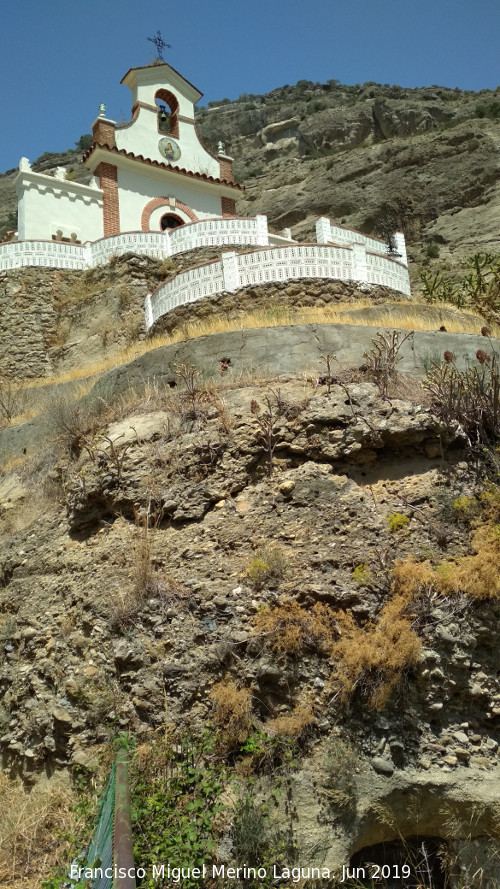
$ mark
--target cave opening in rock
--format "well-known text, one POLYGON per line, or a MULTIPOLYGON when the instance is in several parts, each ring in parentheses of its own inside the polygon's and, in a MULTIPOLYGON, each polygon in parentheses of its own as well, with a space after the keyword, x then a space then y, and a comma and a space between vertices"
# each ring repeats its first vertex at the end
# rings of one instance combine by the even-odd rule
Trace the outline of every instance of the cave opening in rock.
POLYGON ((361 889, 375 886, 379 889, 446 889, 449 885, 446 863, 446 847, 441 839, 434 837, 414 837, 371 845, 360 850, 351 857, 343 885, 349 889, 361 889))

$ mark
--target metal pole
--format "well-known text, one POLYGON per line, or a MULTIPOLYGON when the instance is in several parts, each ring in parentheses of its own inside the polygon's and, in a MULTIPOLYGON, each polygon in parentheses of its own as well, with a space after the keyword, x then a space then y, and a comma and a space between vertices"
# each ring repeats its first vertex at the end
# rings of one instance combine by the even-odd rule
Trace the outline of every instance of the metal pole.
POLYGON ((116 758, 115 800, 114 823, 114 859, 115 871, 118 875, 121 871, 126 876, 116 876, 113 883, 113 889, 136 889, 135 868, 133 853, 130 801, 128 774, 128 751, 122 748, 118 752, 116 758))

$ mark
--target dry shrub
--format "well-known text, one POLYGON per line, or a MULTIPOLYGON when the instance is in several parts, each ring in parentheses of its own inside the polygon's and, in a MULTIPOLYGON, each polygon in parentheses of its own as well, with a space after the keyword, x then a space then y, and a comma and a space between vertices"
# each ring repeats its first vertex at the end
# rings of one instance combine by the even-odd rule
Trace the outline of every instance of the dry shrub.
POLYGON ((392 591, 395 595, 403 597, 408 602, 435 585, 435 572, 429 561, 418 562, 410 558, 396 561, 394 567, 392 574, 392 591))
POLYGON ((476 550, 475 554, 458 558, 455 562, 445 563, 437 570, 435 584, 439 591, 445 593, 454 593, 463 592, 476 599, 494 599, 500 597, 500 525, 482 526, 474 533, 472 540, 472 546, 476 550))
POLYGON ((247 582, 255 589, 259 590, 266 586, 276 586, 287 576, 289 569, 289 565, 288 560, 280 547, 270 545, 257 549, 255 556, 249 564, 246 575, 247 582))
POLYGON ((500 524, 483 524, 473 533, 472 544, 475 554, 457 557, 454 561, 444 562, 435 569, 427 562, 417 562, 410 558, 396 563, 393 572, 393 592, 403 597, 406 602, 417 599, 423 592, 433 589, 442 594, 463 593, 476 599, 483 600, 500 598, 500 524))
POLYGON ((48 877, 51 867, 59 865, 66 866, 71 857, 69 840, 63 839, 71 834, 76 824, 76 816, 72 809, 73 800, 68 780, 62 777, 48 781, 41 781, 28 794, 19 782, 13 782, 0 772, 0 885, 10 886, 14 889, 38 889, 41 880, 48 877))
POLYGON ((341 639, 333 645, 332 654, 337 663, 337 669, 334 680, 339 688, 341 700, 346 704, 359 686, 368 694, 369 706, 376 710, 382 710, 406 670, 417 663, 421 648, 421 642, 412 628, 411 620, 405 613, 408 604, 406 596, 395 596, 382 610, 377 623, 366 628, 357 628, 351 614, 347 613, 337 615, 342 624, 341 639))
POLYGON ((253 620, 254 627, 258 632, 268 634, 269 638, 269 643, 275 651, 286 654, 296 654, 305 649, 314 649, 327 653, 337 635, 335 614, 326 604, 317 603, 310 609, 305 608, 296 601, 284 599, 280 604, 272 608, 266 608, 256 614, 253 620))
POLYGON ((118 631, 129 625, 134 624, 138 616, 148 605, 150 599, 156 600, 155 606, 163 618, 167 609, 179 600, 189 598, 190 591, 166 572, 156 568, 153 557, 154 541, 157 525, 161 518, 161 512, 155 513, 150 507, 144 516, 135 515, 135 526, 131 543, 132 567, 132 587, 121 592, 113 603, 110 613, 110 626, 112 630, 118 631))
POLYGON ((134 587, 133 594, 136 601, 143 602, 152 594, 154 583, 154 569, 152 563, 151 553, 152 535, 155 531, 149 527, 148 517, 141 518, 136 514, 135 521, 135 529, 132 552, 133 552, 133 571, 134 587))
POLYGON ((329 736, 325 746, 324 769, 324 794, 337 808, 349 809, 356 805, 357 794, 356 775, 360 768, 360 756, 358 750, 350 743, 337 736, 329 736))
POLYGON ((249 689, 239 689, 233 681, 227 678, 225 680, 215 685, 210 694, 211 699, 214 703, 214 712, 213 716, 217 729, 217 739, 220 745, 226 749, 232 749, 244 743, 248 736, 252 726, 251 707, 251 693, 249 689))
POLYGON ((295 708, 291 714, 280 716, 268 721, 265 726, 266 731, 273 736, 280 735, 286 738, 296 741, 302 736, 314 721, 315 717, 311 706, 307 705, 300 705, 295 708))

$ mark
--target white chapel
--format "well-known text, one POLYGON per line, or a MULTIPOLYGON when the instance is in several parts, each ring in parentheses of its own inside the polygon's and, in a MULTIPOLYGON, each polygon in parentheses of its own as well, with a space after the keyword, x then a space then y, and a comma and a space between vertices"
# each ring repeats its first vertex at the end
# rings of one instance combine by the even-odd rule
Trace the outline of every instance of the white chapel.
POLYGON ((106 117, 105 106, 101 106, 99 115, 92 125, 93 142, 82 161, 94 175, 89 185, 67 180, 65 168, 59 168, 53 176, 34 172, 25 157, 21 161, 16 183, 18 198, 18 240, 35 239, 84 243, 124 232, 167 231, 184 224, 206 219, 233 217, 235 213, 235 199, 241 188, 233 182, 232 158, 226 157, 222 144, 217 156, 209 152, 200 142, 195 128, 194 105, 203 95, 172 67, 163 61, 146 66, 129 69, 122 81, 132 92, 132 110, 130 123, 118 124, 106 117))
POLYGON ((18 199, 18 232, 0 246, 0 271, 29 266, 84 270, 131 252, 160 259, 208 246, 221 248, 220 259, 195 264, 171 276, 152 294, 145 294, 145 330, 154 331, 157 320, 179 306, 225 292, 233 292, 270 281, 317 278, 354 282, 365 290, 382 285, 409 297, 410 287, 404 234, 396 233, 386 242, 346 228, 323 216, 316 222, 316 242, 297 243, 288 229, 279 234, 269 231, 266 216, 236 217, 235 201, 242 188, 234 182, 232 160, 220 142, 215 156, 200 143, 195 127, 194 106, 202 94, 172 67, 160 59, 149 66, 131 68, 122 81, 132 92, 131 121, 121 124, 107 118, 104 104, 92 126, 92 144, 82 158, 92 177, 87 185, 70 180, 62 166, 52 175, 33 172, 27 159, 22 157, 16 179, 18 199))

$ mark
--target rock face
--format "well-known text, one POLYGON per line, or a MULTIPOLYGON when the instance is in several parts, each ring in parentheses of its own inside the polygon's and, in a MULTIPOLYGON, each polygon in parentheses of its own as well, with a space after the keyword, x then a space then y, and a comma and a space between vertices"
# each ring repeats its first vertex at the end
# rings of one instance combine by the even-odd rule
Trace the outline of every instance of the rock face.
POLYGON ((39 770, 89 766, 95 749, 118 729, 132 731, 141 743, 165 722, 197 731, 212 719, 211 689, 229 678, 251 692, 253 726, 264 733, 271 717, 291 715, 307 703, 311 713, 310 734, 294 779, 292 797, 301 844, 313 864, 319 844, 335 864, 374 844, 395 839, 392 816, 407 837, 423 824, 427 834, 463 844, 467 810, 478 814, 468 828, 477 844, 487 843, 497 798, 500 696, 497 643, 499 601, 427 592, 411 619, 421 641, 421 652, 381 709, 373 709, 361 683, 347 709, 334 691, 335 656, 311 642, 296 656, 277 651, 257 628, 255 616, 284 602, 295 602, 309 613, 318 605, 347 615, 361 628, 375 625, 389 598, 393 561, 410 556, 435 560, 458 558, 470 550, 470 528, 454 514, 453 501, 474 492, 475 481, 456 446, 425 405, 413 383, 385 397, 358 372, 358 378, 320 386, 301 378, 156 391, 154 404, 137 394, 73 443, 72 452, 53 457, 49 475, 41 453, 17 475, 15 514, 0 502, 1 746, 5 765, 33 782, 39 770), (256 584, 252 566, 270 544, 279 551, 281 569, 256 584), (357 753, 341 806, 335 806, 347 738, 357 753), (271 453, 265 432, 272 425, 271 453), (47 501, 49 479, 55 499, 47 501))
POLYGON ((236 158, 236 173, 248 188, 238 205, 239 213, 265 213, 278 229, 289 227, 298 239, 311 237, 316 217, 325 215, 366 232, 385 233, 388 223, 404 230, 411 247, 410 258, 421 260, 421 246, 431 241, 442 244, 442 255, 472 253, 476 249, 497 249, 496 221, 500 207, 499 176, 500 122, 487 116, 489 107, 495 108, 499 93, 484 91, 478 94, 435 88, 409 90, 372 84, 350 87, 333 82, 317 85, 303 80, 294 87, 283 87, 265 96, 250 96, 200 112, 197 123, 200 134, 212 144, 225 139, 226 149, 236 158))
MULTIPOLYGON (((406 350, 400 374, 383 393, 359 364, 372 341, 368 328, 317 326, 224 333, 163 348, 116 369, 68 413, 47 411, 52 427, 34 421, 4 431, 0 439, 0 748, 3 768, 32 786, 43 772, 93 768, 97 754, 117 731, 131 731, 141 745, 168 727, 195 733, 214 723, 213 688, 228 681, 248 693, 251 738, 276 737, 276 721, 307 713, 305 731, 293 741, 297 757, 289 798, 277 805, 278 818, 293 813, 297 839, 311 863, 336 865, 375 854, 377 845, 425 833, 430 842, 442 840, 454 862, 453 878, 468 887, 480 862, 484 889, 499 886, 498 845, 493 846, 499 789, 498 598, 437 591, 427 579, 398 619, 395 650, 410 627, 416 654, 391 678, 385 658, 359 674, 348 694, 349 665, 333 646, 357 632, 357 653, 385 651, 376 633, 387 607, 394 606, 394 564, 405 559, 445 571, 473 552, 476 530, 495 507, 495 487, 486 496, 462 440, 434 416, 414 374, 424 364, 422 342, 432 358, 446 348, 471 361, 483 340, 441 332, 441 313, 432 306, 434 331, 420 333, 406 350), (284 627, 291 613, 302 615, 302 645, 289 647, 258 622, 278 610, 284 627), (332 619, 328 645, 319 614, 332 619), (390 686, 385 699, 372 696, 385 680, 390 686), (326 372, 334 352, 343 366, 326 372), (197 375, 209 365, 209 383, 197 375)), ((313 218, 324 213, 371 230, 396 217, 411 239, 417 260, 422 239, 443 243, 452 237, 458 253, 491 245, 498 202, 498 122, 476 116, 478 96, 437 89, 408 91, 370 85, 346 89, 333 82, 323 87, 307 83, 201 112, 198 125, 206 139, 224 139, 250 185, 240 210, 268 212, 277 226, 291 225, 299 238, 309 234, 313 218)), ((214 257, 211 250, 178 257, 170 268, 133 256, 86 275, 27 269, 0 277, 3 340, 0 349, 0 376, 39 377, 110 354, 143 336, 143 293, 178 268, 214 257)), ((320 281, 252 289, 247 306, 349 304, 348 315, 361 311, 356 287, 320 281)), ((196 319, 241 311, 232 294, 196 306, 196 319)), ((395 295, 377 289, 366 315, 378 323, 384 303, 395 295)), ((262 775, 258 789, 264 799, 276 796, 273 776, 262 775)), ((171 327, 181 328, 188 318, 181 311, 170 318, 171 327)), ((249 764, 239 761, 238 781, 249 764)))

